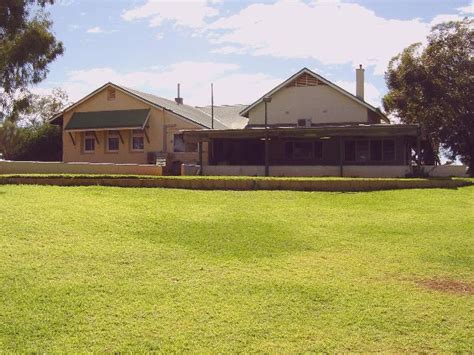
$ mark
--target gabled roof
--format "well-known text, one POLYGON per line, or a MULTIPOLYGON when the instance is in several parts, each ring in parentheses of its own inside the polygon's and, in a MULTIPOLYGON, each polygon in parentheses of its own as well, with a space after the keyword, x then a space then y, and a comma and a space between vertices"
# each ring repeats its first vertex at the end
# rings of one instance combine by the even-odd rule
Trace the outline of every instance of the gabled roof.
POLYGON ((296 73, 276 87, 248 106, 239 113, 245 117, 248 113, 248 112, 260 103, 261 103, 264 97, 270 97, 277 92, 283 88, 298 77, 303 74, 307 74, 312 77, 329 86, 340 93, 362 105, 368 109, 380 115, 382 119, 388 123, 390 123, 388 118, 379 110, 366 102, 337 85, 328 80, 305 67, 296 73))
MULTIPOLYGON (((206 128, 211 128, 211 115, 195 107, 183 104, 178 104, 174 101, 170 100, 150 94, 145 93, 109 82, 89 94, 80 100, 64 109, 64 110, 50 119, 50 123, 61 117, 66 112, 72 109, 98 93, 108 87, 112 87, 120 91, 136 98, 154 107, 165 110, 174 114, 177 116, 206 128)), ((214 129, 226 129, 229 127, 221 122, 215 114, 214 121, 214 129)))
MULTIPOLYGON (((167 99, 150 94, 144 93, 137 90, 124 87, 119 87, 129 93, 146 101, 160 108, 162 108, 188 120, 198 124, 206 128, 211 128, 211 115, 204 112, 195 107, 184 104, 178 104, 173 100, 167 99)), ((229 128, 224 124, 215 116, 214 119, 214 129, 224 129, 229 128)))

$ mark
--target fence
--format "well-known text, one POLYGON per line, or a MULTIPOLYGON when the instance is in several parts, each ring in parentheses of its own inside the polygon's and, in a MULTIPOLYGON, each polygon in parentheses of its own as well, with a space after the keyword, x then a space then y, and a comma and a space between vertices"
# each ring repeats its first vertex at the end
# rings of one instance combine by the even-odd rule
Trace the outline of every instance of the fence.
MULTIPOLYGON (((404 165, 365 166, 359 165, 347 165, 342 167, 343 177, 388 178, 396 178, 405 177, 412 172, 412 167, 404 165)), ((341 170, 339 166, 269 166, 269 176, 294 177, 310 177, 341 176, 341 170)), ((203 168, 203 175, 212 176, 264 176, 264 166, 243 166, 221 165, 205 165, 203 168)), ((467 177, 467 166, 456 166, 424 166, 423 169, 430 177, 467 177)), ((192 175, 198 170, 187 169, 182 172, 192 175)))

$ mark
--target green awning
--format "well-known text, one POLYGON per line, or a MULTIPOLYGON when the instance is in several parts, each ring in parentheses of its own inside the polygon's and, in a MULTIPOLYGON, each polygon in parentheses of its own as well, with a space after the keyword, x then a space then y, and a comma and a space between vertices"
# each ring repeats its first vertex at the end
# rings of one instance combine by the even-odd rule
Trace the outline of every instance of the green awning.
POLYGON ((143 129, 146 123, 151 109, 137 109, 135 110, 98 111, 94 112, 78 112, 74 113, 65 128, 66 131, 71 130, 88 130, 111 129, 143 129))

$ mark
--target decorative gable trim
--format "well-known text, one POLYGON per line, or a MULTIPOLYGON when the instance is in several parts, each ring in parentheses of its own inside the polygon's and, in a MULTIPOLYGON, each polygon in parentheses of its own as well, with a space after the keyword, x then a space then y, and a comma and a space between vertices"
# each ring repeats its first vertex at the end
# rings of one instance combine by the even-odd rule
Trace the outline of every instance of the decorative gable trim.
POLYGON ((323 85, 327 85, 321 81, 313 76, 312 76, 305 72, 300 75, 285 86, 286 88, 293 87, 305 87, 323 85))

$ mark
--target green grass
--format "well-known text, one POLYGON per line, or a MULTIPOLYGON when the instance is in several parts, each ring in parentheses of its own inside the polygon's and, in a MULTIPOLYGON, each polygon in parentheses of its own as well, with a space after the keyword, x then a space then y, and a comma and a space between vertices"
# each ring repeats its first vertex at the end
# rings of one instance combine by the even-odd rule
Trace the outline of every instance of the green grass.
POLYGON ((263 352, 350 351, 473 351, 474 267, 474 188, 409 190, 351 193, 260 191, 237 192, 97 187, 55 187, 2 185, 0 191, 0 350, 50 352, 66 351, 263 352), (464 286, 450 289, 428 287, 431 281, 464 286))

